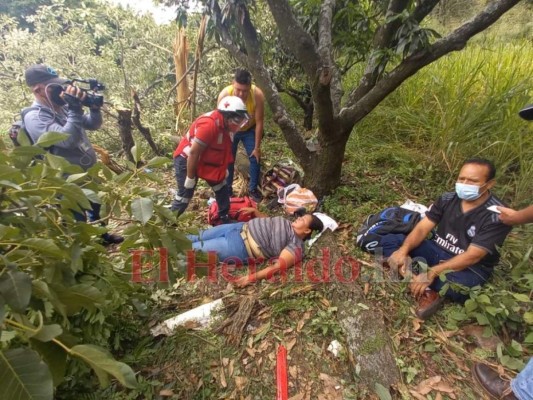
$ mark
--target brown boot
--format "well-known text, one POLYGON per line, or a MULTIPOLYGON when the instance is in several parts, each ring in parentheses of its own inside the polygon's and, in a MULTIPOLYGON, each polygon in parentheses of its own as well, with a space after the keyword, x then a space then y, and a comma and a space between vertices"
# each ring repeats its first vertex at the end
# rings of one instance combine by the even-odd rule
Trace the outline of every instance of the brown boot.
POLYGON ((421 297, 420 297, 418 301, 418 305, 415 313, 417 317, 423 320, 427 319, 437 312, 442 305, 444 301, 444 297, 441 297, 438 292, 431 290, 425 290, 421 297))
POLYGON ((518 400, 514 395, 510 386, 510 381, 502 378, 496 371, 484 364, 480 363, 476 363, 472 368, 472 374, 474 379, 481 388, 489 395, 491 399, 498 400, 518 400))

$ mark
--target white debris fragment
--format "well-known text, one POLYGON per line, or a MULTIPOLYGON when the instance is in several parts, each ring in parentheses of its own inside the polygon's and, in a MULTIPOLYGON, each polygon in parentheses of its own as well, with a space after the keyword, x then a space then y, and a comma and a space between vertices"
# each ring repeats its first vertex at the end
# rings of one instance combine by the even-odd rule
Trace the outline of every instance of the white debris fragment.
POLYGON ((194 322, 200 327, 205 327, 212 321, 212 312, 221 308, 222 304, 222 298, 208 303, 207 303, 166 320, 151 329, 152 336, 165 335, 172 335, 176 327, 189 322, 194 322))
POLYGON ((342 345, 337 340, 333 340, 329 345, 327 349, 330 352, 336 357, 337 357, 339 353, 342 348, 342 345))

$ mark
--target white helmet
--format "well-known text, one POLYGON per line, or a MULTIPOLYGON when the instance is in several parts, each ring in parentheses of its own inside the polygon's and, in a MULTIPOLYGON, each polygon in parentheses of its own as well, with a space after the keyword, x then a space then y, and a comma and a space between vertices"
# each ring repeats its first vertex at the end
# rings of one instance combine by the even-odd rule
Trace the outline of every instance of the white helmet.
POLYGON ((243 101, 239 97, 235 96, 227 96, 222 98, 218 105, 217 109, 226 117, 230 118, 235 117, 239 117, 249 119, 249 116, 245 105, 243 101))

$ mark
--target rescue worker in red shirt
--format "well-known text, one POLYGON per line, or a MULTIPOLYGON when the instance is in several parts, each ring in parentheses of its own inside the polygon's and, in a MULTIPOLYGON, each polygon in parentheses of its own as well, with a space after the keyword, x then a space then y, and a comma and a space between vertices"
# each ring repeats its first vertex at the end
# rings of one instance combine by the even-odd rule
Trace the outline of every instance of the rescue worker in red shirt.
POLYGON ((226 181, 228 165, 234 161, 231 150, 233 135, 250 120, 245 105, 239 97, 233 96, 225 96, 218 104, 217 109, 202 115, 195 120, 187 133, 181 140, 174 153, 174 165, 178 190, 170 209, 181 215, 186 209, 194 193, 198 178, 204 179, 213 190, 219 207, 219 213, 222 223, 232 222, 228 215, 230 204, 230 188, 226 181))

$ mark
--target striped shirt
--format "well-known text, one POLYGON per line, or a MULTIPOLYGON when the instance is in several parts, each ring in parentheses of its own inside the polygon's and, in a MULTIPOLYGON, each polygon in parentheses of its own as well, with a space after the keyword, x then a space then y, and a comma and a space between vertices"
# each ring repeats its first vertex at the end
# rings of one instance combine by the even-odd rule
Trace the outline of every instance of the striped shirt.
POLYGON ((296 235, 293 229, 290 221, 282 217, 278 216, 279 217, 257 218, 251 220, 247 223, 249 233, 259 246, 266 258, 278 257, 283 249, 287 250, 294 255, 303 255, 304 247, 304 241, 296 235), (300 247, 300 252, 295 251, 300 247))

